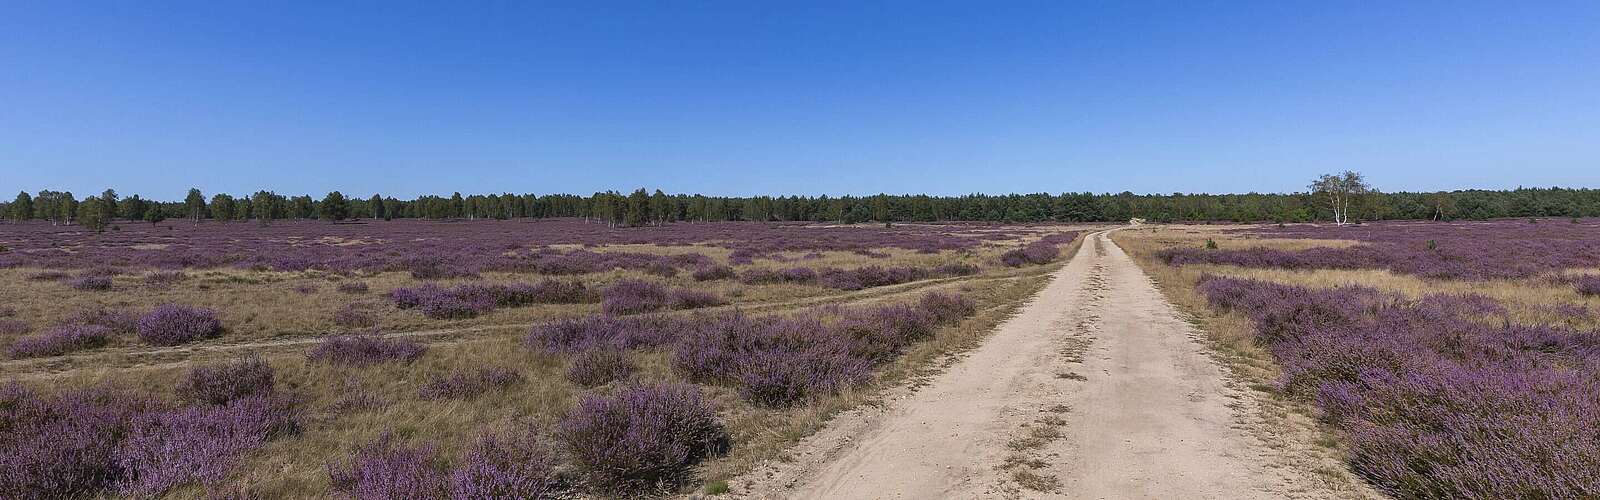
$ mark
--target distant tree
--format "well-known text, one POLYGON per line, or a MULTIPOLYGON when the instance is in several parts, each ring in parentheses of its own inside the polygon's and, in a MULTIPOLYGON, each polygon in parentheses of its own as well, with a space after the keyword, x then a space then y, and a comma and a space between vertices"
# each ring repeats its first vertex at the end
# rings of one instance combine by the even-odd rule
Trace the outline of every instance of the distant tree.
POLYGON ((67 225, 73 224, 80 203, 76 200, 74 196, 70 191, 60 193, 56 201, 56 205, 55 209, 58 219, 62 220, 67 225))
POLYGON ((315 203, 311 197, 307 195, 302 195, 291 198, 291 213, 293 218, 302 219, 308 219, 315 217, 315 203))
POLYGON ((375 193, 368 201, 369 209, 371 212, 371 217, 374 219, 387 219, 387 212, 383 198, 380 195, 375 193))
POLYGON ((99 202, 96 207, 99 211, 98 215, 104 223, 109 223, 117 217, 119 205, 119 197, 115 190, 107 188, 99 197, 99 202))
POLYGON ((184 202, 184 208, 187 215, 193 223, 198 224, 201 218, 205 215, 206 207, 205 199, 202 192, 196 188, 190 188, 184 202))
POLYGON ((260 225, 268 225, 271 221, 279 216, 282 211, 280 197, 272 192, 263 190, 255 193, 251 196, 251 201, 252 215, 260 225))
POLYGON ((1346 171, 1338 175, 1330 174, 1325 174, 1309 185, 1310 190, 1314 193, 1324 197, 1332 211, 1334 222, 1338 225, 1343 225, 1349 223, 1349 214, 1352 203, 1370 191, 1370 186, 1366 184, 1361 174, 1353 171, 1346 171))
POLYGON ((325 196, 320 205, 320 215, 323 220, 328 220, 335 221, 347 219, 349 216, 349 210, 348 203, 343 194, 338 191, 332 191, 325 196))
POLYGON ((672 209, 670 198, 661 190, 657 188, 651 196, 649 205, 650 209, 649 211, 655 224, 660 225, 670 221, 672 209))
POLYGON ((213 218, 219 221, 226 222, 234 219, 236 215, 236 205, 234 197, 230 195, 222 193, 214 194, 209 205, 213 218))
POLYGON ((33 199, 27 192, 21 191, 9 207, 9 217, 13 220, 19 222, 31 219, 33 217, 34 207, 33 199))
POLYGON ((446 217, 459 218, 464 216, 465 208, 465 203, 461 193, 455 192, 449 200, 448 211, 446 217))
POLYGON ((628 226, 640 226, 651 219, 649 200, 649 196, 644 188, 640 188, 628 196, 626 202, 624 224, 628 226))
POLYGON ((1447 193, 1443 192, 1439 192, 1429 196, 1429 203, 1432 209, 1432 220, 1437 221, 1442 219, 1449 220, 1456 211, 1455 199, 1447 193))
POLYGON ((108 221, 102 217, 105 213, 101 206, 104 203, 101 198, 95 197, 88 197, 78 206, 77 220, 80 226, 87 230, 98 232, 103 231, 108 221))
POLYGON ((153 204, 145 211, 143 219, 144 220, 154 225, 165 220, 165 216, 164 209, 158 204, 153 204))
POLYGON ((123 201, 120 209, 122 217, 132 221, 142 220, 148 208, 148 203, 136 194, 123 201))

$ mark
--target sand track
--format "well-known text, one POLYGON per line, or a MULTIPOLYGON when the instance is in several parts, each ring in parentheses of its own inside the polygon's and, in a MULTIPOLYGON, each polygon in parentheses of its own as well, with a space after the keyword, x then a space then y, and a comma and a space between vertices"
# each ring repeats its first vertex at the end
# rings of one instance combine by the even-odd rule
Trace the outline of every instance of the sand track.
POLYGON ((979 498, 1002 497, 1119 498, 1263 498, 1344 496, 1321 490, 1248 430, 1251 399, 1232 387, 1197 335, 1128 256, 1102 232, 1088 235, 1078 254, 1054 275, 1052 282, 979 346, 917 389, 902 388, 883 405, 849 411, 835 418, 828 427, 798 444, 786 461, 766 463, 731 483, 736 494, 757 498, 979 498), (1038 479, 1031 487, 1017 473, 1038 479))

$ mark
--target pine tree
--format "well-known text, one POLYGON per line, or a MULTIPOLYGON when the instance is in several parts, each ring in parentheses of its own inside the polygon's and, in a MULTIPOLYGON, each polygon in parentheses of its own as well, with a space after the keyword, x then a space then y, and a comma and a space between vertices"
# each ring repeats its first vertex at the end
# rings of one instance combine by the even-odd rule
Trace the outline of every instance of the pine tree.
POLYGON ((158 204, 153 204, 145 211, 143 219, 153 225, 161 222, 165 220, 165 216, 164 209, 158 204))
POLYGON ((33 217, 34 207, 33 198, 26 192, 24 191, 19 193, 13 203, 9 206, 10 216, 13 220, 19 222, 31 219, 33 217))
POLYGON ((320 215, 323 220, 337 221, 349 218, 349 209, 347 201, 342 193, 338 191, 331 191, 322 201, 320 207, 320 215))
POLYGON ((230 195, 219 193, 212 197, 210 204, 210 210, 214 219, 223 222, 229 221, 235 219, 235 214, 236 204, 234 198, 230 195))
POLYGON ((387 213, 384 201, 380 195, 375 193, 368 201, 372 219, 383 219, 387 220, 387 213))
POLYGON ((103 219, 102 199, 97 197, 89 197, 78 205, 77 214, 77 220, 80 226, 87 230, 97 232, 103 231, 104 227, 106 226, 107 220, 103 219))
POLYGON ((109 188, 101 193, 97 206, 98 214, 103 223, 109 223, 115 219, 118 213, 119 197, 115 191, 109 188))

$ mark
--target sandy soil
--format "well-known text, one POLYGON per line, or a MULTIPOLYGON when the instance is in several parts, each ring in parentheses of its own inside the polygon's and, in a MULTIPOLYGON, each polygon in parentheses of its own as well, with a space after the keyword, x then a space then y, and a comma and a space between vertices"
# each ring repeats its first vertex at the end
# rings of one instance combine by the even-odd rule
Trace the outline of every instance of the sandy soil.
POLYGON ((884 404, 843 413, 820 432, 798 444, 787 460, 765 464, 730 482, 734 495, 756 498, 980 498, 1003 497, 1098 498, 1307 498, 1352 496, 1321 489, 1305 466, 1287 458, 1281 438, 1269 446, 1252 427, 1253 399, 1229 383, 1222 369, 1209 357, 1195 330, 1179 315, 1129 257, 1102 232, 1089 235, 1079 253, 1055 275, 1053 281, 981 345, 931 379, 891 394, 884 404))

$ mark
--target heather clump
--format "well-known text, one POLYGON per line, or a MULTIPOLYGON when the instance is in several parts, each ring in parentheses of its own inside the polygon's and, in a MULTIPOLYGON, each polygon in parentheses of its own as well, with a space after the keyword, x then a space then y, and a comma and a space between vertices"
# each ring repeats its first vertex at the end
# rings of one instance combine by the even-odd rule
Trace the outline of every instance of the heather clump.
POLYGON ((369 287, 366 282, 356 282, 350 282, 340 283, 336 288, 338 292, 349 294, 361 294, 369 292, 369 287))
POLYGON ((175 388, 175 395, 181 401, 199 404, 220 405, 248 397, 271 395, 274 388, 274 370, 265 361, 255 357, 251 357, 220 363, 200 365, 192 368, 175 388))
POLYGON ((1600 490, 1600 436, 1591 431, 1600 423, 1600 399, 1594 398, 1600 379, 1600 343, 1593 332, 1512 323, 1504 317, 1486 322, 1476 318, 1504 313, 1502 308, 1485 297, 1473 295, 1435 295, 1410 302, 1362 288, 1312 289, 1247 280, 1215 277, 1202 280, 1200 290, 1215 306, 1247 314, 1256 326, 1257 340, 1277 358, 1284 371, 1280 384, 1292 396, 1317 402, 1327 420, 1345 433, 1351 443, 1351 466, 1381 489, 1402 498, 1581 498, 1600 490))
POLYGON ((288 400, 260 395, 254 395, 211 406, 179 408, 136 415, 129 423, 126 437, 115 450, 116 462, 127 472, 117 483, 117 491, 123 495, 143 497, 156 495, 178 486, 196 482, 207 485, 219 483, 241 461, 245 454, 262 446, 270 439, 293 432, 297 427, 294 408, 288 400))
POLYGON ((1050 263, 1058 257, 1060 252, 1058 246, 1050 241, 1036 241, 1021 248, 1008 251, 1001 255, 1000 259, 1004 265, 1012 267, 1019 267, 1026 264, 1040 265, 1050 263))
POLYGON ((1600 275, 1587 275, 1574 279, 1573 286, 1578 293, 1585 296, 1600 296, 1600 275))
POLYGON ((604 347, 597 347, 582 351, 571 357, 566 375, 567 379, 577 385, 588 387, 603 385, 611 382, 628 378, 636 369, 623 350, 604 347))
POLYGON ((668 344, 676 340, 680 332, 694 327, 688 321, 655 315, 620 317, 594 315, 586 317, 542 323, 531 328, 524 342, 532 349, 554 354, 576 352, 597 347, 625 349, 655 347, 668 344))
POLYGON ((520 283, 504 284, 468 284, 445 288, 430 283, 414 288, 402 288, 391 291, 389 297, 400 309, 416 309, 432 319, 458 319, 474 317, 501 307, 518 307, 533 304, 570 304, 592 302, 595 296, 582 282, 565 280, 546 280, 535 284, 520 283))
POLYGON ((137 330, 138 335, 141 340, 152 345, 171 346, 220 336, 223 332, 222 325, 212 310, 181 305, 169 304, 159 306, 139 319, 137 330))
POLYGON ((67 284, 74 289, 86 291, 105 291, 112 289, 112 278, 108 276, 98 276, 90 275, 71 279, 67 284))
POLYGON ((156 405, 151 399, 133 397, 104 388, 73 389, 51 396, 37 394, 13 382, 0 388, 0 467, 6 472, 0 475, 0 498, 91 498, 128 475, 118 458, 117 449, 133 418, 156 405))
POLYGON ((583 397, 577 407, 562 420, 557 435, 578 471, 596 488, 612 491, 643 491, 659 487, 680 484, 688 479, 690 469, 702 459, 725 452, 729 438, 714 409, 695 386, 665 384, 625 388, 612 395, 591 395, 583 397))
POLYGON ((327 468, 331 485, 334 490, 359 500, 418 499, 440 499, 448 497, 450 480, 445 466, 431 446, 412 447, 396 443, 392 434, 386 432, 380 438, 356 451, 345 463, 330 463, 327 468))
POLYGON ((713 293, 679 288, 670 289, 660 284, 638 280, 621 280, 602 290, 602 309, 606 314, 617 315, 635 314, 659 311, 663 309, 691 309, 721 305, 727 302, 713 293))
POLYGON ((352 366, 367 366, 380 363, 393 362, 410 363, 426 353, 427 347, 413 340, 401 338, 385 338, 377 335, 361 334, 331 337, 309 350, 306 356, 309 360, 337 365, 352 366))
POLYGON ((732 267, 724 265, 714 265, 705 267, 695 270, 692 274, 692 278, 697 281, 712 281, 730 279, 736 277, 736 273, 732 267))
POLYGON ((456 372, 447 377, 436 375, 419 389, 419 397, 432 400, 445 399, 465 399, 479 396, 490 391, 503 388, 523 382, 525 378, 519 373, 509 368, 491 367, 489 368, 480 368, 456 372))
POLYGON ((553 454, 530 435, 518 436, 510 438, 487 434, 477 439, 449 475, 450 497, 456 500, 483 499, 532 499, 553 497, 563 489, 564 484, 553 454))
POLYGON ((0 318, 0 337, 6 337, 22 335, 29 333, 32 328, 31 324, 25 320, 10 318, 0 318))
POLYGON ((105 346, 114 338, 114 332, 107 327, 96 325, 65 325, 49 329, 36 336, 20 338, 6 348, 7 355, 14 359, 55 356, 83 350, 92 349, 105 346))
POLYGON ((346 328, 355 329, 369 328, 377 325, 377 319, 373 313, 367 308, 356 304, 348 304, 335 312, 332 317, 333 323, 346 328))

